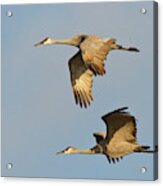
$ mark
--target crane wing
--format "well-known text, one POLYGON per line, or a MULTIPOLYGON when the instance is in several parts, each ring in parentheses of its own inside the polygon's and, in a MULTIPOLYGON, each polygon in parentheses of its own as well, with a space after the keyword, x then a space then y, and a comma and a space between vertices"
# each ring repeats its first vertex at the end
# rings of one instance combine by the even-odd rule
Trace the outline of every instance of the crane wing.
POLYGON ((92 91, 93 73, 86 65, 83 61, 82 58, 80 50, 79 52, 74 55, 69 61, 69 67, 71 79, 72 88, 73 88, 74 95, 76 102, 76 104, 80 104, 81 108, 84 105, 86 109, 86 107, 91 104, 89 103, 93 100, 92 91))
POLYGON ((97 144, 101 143, 99 142, 105 139, 106 135, 106 133, 104 132, 96 132, 98 133, 93 133, 94 138, 95 137, 97 144))
MULTIPOLYGON (((136 141, 136 122, 134 116, 130 115, 129 113, 125 111, 127 108, 128 107, 124 107, 107 114, 103 116, 102 115, 102 119, 105 123, 107 128, 107 134, 105 139, 108 144, 114 137, 115 134, 119 133, 120 136, 122 137, 117 139, 122 140, 122 138, 127 141, 136 141), (119 132, 119 131, 124 131, 120 133, 119 132)), ((119 135, 118 137, 120 137, 119 135)))
POLYGON ((133 152, 141 147, 140 145, 136 144, 135 127, 134 123, 131 121, 129 122, 114 133, 114 134, 110 141, 106 146, 107 155, 109 155, 109 157, 116 158, 126 155, 127 155, 133 152))
POLYGON ((90 35, 80 44, 80 48, 82 52, 82 56, 83 60, 89 67, 94 73, 94 75, 101 75, 105 74, 104 61, 105 60, 106 60, 108 52, 111 50, 111 45, 115 43, 116 39, 112 38, 106 38, 106 39, 98 37, 94 35, 90 35))

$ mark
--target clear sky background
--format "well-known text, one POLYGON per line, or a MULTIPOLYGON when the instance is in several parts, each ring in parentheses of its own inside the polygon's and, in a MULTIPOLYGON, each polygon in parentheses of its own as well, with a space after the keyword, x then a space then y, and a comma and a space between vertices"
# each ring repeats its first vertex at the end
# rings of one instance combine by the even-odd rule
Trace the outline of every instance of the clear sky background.
POLYGON ((84 149, 95 145, 95 141, 92 135, 92 132, 105 131, 105 125, 101 119, 101 116, 113 110, 123 106, 128 106, 131 113, 137 118, 138 138, 139 143, 153 147, 153 128, 154 126, 153 119, 153 23, 152 2, 133 2, 129 3, 62 4, 32 5, 24 5, 2 6, 2 49, 2 176, 39 177, 74 178, 128 179, 153 179, 153 154, 134 154, 127 156, 117 164, 109 164, 104 156, 100 155, 68 155, 57 156, 56 152, 70 145, 84 149), (80 33, 93 34, 104 37, 112 37, 117 38, 117 43, 126 46, 131 46, 139 48, 141 52, 139 53, 116 51, 110 53, 106 62, 106 68, 107 74, 103 77, 98 77, 94 78, 93 91, 94 101, 88 109, 80 109, 75 103, 70 82, 68 64, 68 60, 76 53, 78 49, 74 47, 61 45, 53 46, 45 46, 36 48, 32 45, 46 37, 52 37, 58 39, 65 39, 80 33), (14 166, 11 170, 6 170, 6 163, 12 162, 14 166), (141 7, 147 8, 147 14, 144 15, 139 12, 141 7), (7 10, 13 11, 13 17, 10 18, 5 15, 7 10), (140 169, 142 166, 148 169, 147 173, 141 174, 140 169))

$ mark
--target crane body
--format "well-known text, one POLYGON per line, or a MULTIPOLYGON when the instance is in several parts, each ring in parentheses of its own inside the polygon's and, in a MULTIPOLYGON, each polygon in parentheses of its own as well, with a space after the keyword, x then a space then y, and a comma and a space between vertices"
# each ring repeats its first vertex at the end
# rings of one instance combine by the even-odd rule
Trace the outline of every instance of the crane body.
POLYGON ((47 37, 42 41, 38 43, 37 43, 33 46, 47 45, 62 44, 74 46, 78 48, 79 49, 77 53, 70 59, 68 63, 70 72, 71 82, 72 87, 76 103, 80 105, 80 107, 84 107, 86 108, 90 105, 93 100, 92 90, 93 82, 93 76, 97 76, 98 75, 102 76, 106 73, 104 61, 107 59, 107 56, 110 51, 117 50, 128 51, 139 52, 138 48, 132 47, 127 47, 127 48, 120 45, 116 44, 116 39, 114 38, 105 38, 99 37, 95 35, 89 35, 81 34, 71 37, 70 39, 64 40, 58 40, 47 37))

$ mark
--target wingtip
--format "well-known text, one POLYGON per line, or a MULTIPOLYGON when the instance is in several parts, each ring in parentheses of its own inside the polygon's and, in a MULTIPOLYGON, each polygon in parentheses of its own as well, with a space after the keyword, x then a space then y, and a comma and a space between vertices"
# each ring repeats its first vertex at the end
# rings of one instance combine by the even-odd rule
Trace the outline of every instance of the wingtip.
MULTIPOLYGON (((124 107, 120 107, 122 108, 117 109, 117 111, 121 111, 126 110, 129 108, 126 106, 124 107)), ((116 111, 116 110, 115 109, 115 111, 116 111)))
MULTIPOLYGON (((108 113, 111 114, 117 112, 121 112, 128 109, 128 107, 126 106, 124 107, 122 107, 112 111, 113 112, 108 113)), ((109 114, 107 114, 101 117, 102 119, 107 115, 109 114)))
POLYGON ((131 47, 127 50, 135 52, 139 52, 141 51, 137 48, 131 47))

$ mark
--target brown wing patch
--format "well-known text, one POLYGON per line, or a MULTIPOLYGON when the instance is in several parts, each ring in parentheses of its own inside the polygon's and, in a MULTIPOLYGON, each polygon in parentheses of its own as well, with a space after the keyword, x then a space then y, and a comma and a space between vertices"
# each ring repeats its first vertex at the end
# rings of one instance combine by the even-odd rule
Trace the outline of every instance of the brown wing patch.
POLYGON ((101 141, 105 139, 106 135, 106 133, 104 132, 96 132, 98 133, 93 133, 93 135, 95 138, 97 143, 99 144, 100 142, 101 141))
POLYGON ((115 43, 116 40, 114 38, 110 39, 105 39, 98 37, 94 35, 90 35, 84 40, 85 41, 81 43, 80 47, 82 52, 82 56, 83 60, 89 67, 94 73, 94 75, 104 75, 105 73, 104 60, 106 60, 108 52, 111 50, 111 45, 115 43))
MULTIPOLYGON (((108 144, 109 142, 112 138, 116 132, 126 125, 131 122, 132 124, 133 130, 131 131, 132 135, 132 136, 136 137, 136 122, 134 116, 130 115, 129 113, 125 111, 127 108, 128 107, 124 107, 107 114, 103 116, 102 117, 102 118, 106 125, 107 129, 107 133, 105 141, 106 140, 108 144)), ((129 128, 125 129, 128 130, 129 130, 129 128)))
POLYGON ((92 90, 93 77, 93 73, 85 64, 82 59, 81 52, 79 51, 78 53, 69 60, 69 66, 71 77, 71 82, 75 99, 77 105, 78 104, 82 107, 84 106, 86 109, 88 105, 90 105, 91 101, 93 101, 92 90))

